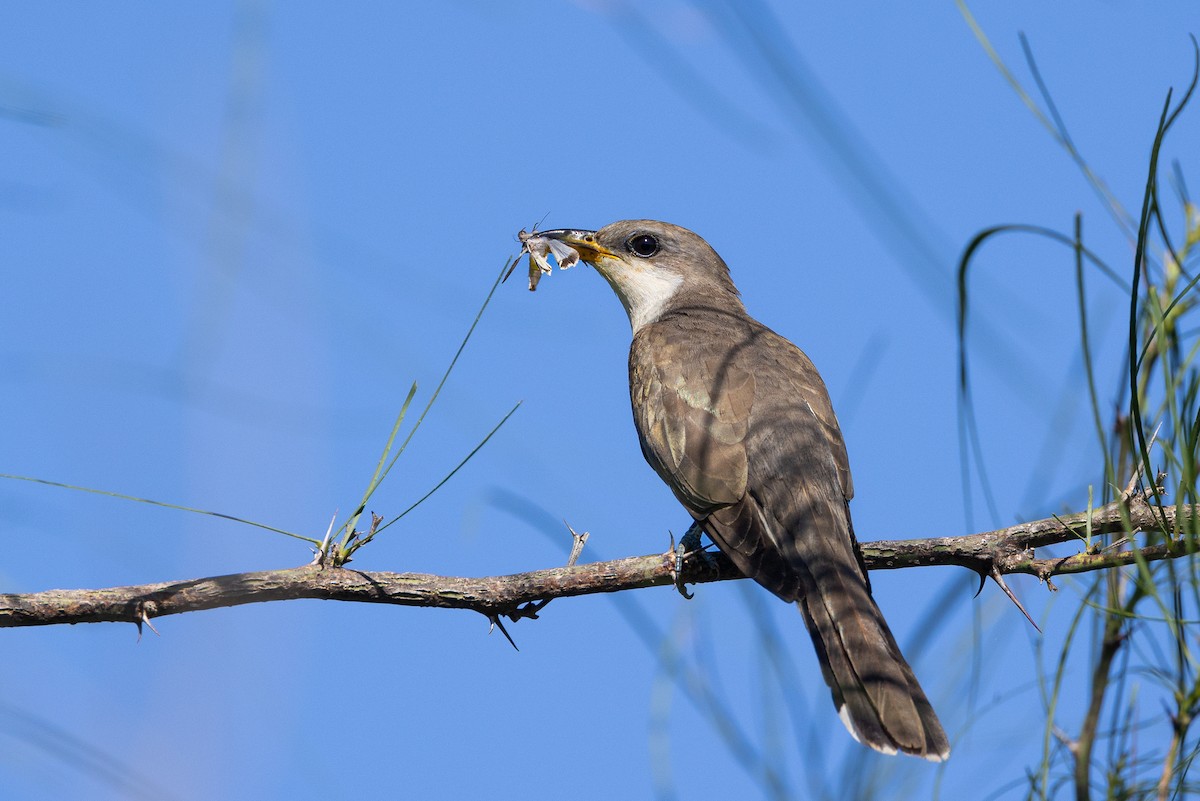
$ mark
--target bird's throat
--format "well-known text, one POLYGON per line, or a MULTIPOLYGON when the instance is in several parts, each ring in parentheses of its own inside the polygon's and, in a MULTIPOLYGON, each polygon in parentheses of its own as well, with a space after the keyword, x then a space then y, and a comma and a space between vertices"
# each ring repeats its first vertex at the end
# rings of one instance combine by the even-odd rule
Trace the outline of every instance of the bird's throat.
POLYGON ((626 310, 634 335, 644 326, 657 320, 665 311, 683 283, 683 277, 673 272, 648 267, 631 269, 626 265, 618 262, 612 265, 596 264, 597 269, 614 290, 626 310))

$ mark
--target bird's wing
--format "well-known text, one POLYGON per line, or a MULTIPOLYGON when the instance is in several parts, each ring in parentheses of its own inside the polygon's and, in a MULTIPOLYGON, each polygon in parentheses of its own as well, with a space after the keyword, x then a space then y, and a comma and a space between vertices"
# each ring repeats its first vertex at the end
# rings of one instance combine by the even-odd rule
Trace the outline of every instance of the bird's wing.
POLYGON ((790 342, 751 320, 713 320, 711 314, 675 317, 670 325, 649 325, 636 334, 630 353, 630 385, 635 419, 645 457, 682 502, 698 519, 713 509, 739 501, 745 492, 748 470, 746 448, 747 424, 755 416, 780 433, 797 426, 819 438, 818 449, 832 458, 843 499, 853 498, 853 487, 845 444, 823 381, 807 356, 790 342), (763 407, 782 398, 785 419, 768 419, 763 407), (773 386, 767 393, 756 377, 767 370, 773 386))
POLYGON ((852 534, 847 504, 851 487, 846 449, 824 385, 812 362, 796 346, 764 327, 753 326, 747 330, 754 347, 733 346, 725 358, 753 378, 754 397, 741 405, 747 410, 738 446, 747 468, 744 494, 728 506, 711 512, 705 525, 709 533, 745 573, 785 600, 796 601, 819 585, 853 582, 866 586, 867 578, 852 534))
POLYGON ((758 342, 756 354, 761 361, 756 371, 767 380, 763 388, 780 408, 769 413, 764 409, 760 417, 778 430, 789 430, 796 427, 810 431, 816 439, 809 446, 819 451, 827 451, 836 470, 837 480, 845 500, 853 499, 853 486, 845 443, 826 387, 817 370, 806 354, 785 338, 764 327, 755 335, 758 342))
POLYGON ((748 469, 745 439, 755 392, 755 376, 719 352, 696 347, 695 335, 684 328, 653 325, 643 328, 634 339, 630 357, 630 385, 635 421, 645 458, 694 517, 700 520, 714 509, 738 502, 746 491, 748 469))

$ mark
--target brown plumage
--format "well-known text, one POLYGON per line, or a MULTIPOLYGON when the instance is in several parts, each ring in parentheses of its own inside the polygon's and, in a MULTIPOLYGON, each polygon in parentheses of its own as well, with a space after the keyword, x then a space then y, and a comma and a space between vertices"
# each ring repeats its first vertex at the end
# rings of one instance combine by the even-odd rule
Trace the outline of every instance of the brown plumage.
POLYGON ((946 736, 873 598, 854 536, 848 506, 853 490, 845 445, 824 383, 804 352, 747 314, 722 259, 696 234, 668 223, 636 220, 615 223, 596 232, 567 230, 540 233, 571 245, 610 282, 629 314, 634 333, 629 362, 633 414, 645 458, 708 535, 745 575, 801 609, 840 717, 857 740, 880 751, 910 753, 940 762, 950 753, 946 736))

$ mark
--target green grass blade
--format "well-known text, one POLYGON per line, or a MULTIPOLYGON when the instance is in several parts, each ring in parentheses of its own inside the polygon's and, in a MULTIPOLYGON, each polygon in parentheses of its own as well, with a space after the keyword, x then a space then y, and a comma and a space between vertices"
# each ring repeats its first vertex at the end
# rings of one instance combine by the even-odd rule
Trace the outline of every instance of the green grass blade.
POLYGON ((348 539, 357 526, 359 520, 369 500, 382 481, 390 465, 386 467, 388 457, 396 437, 418 388, 417 382, 414 381, 403 403, 380 457, 373 475, 356 510, 341 527, 338 533, 345 532, 341 546, 343 550, 348 544, 348 539))
POLYGON ((443 486, 488 440, 513 413, 520 404, 518 403, 466 458, 428 492, 398 516, 387 523, 373 528, 366 536, 352 543, 355 527, 365 509, 370 497, 390 472, 411 441, 440 394, 500 284, 504 281, 517 259, 513 257, 506 260, 428 402, 394 455, 387 459, 402 422, 415 395, 416 383, 411 388, 390 434, 371 481, 358 508, 340 530, 342 537, 335 564, 344 564, 354 552, 372 539, 381 531, 401 518, 443 486))
MULTIPOLYGON (((1115 485, 1117 481, 1114 465, 1106 441, 1107 430, 1103 420, 1095 377, 1090 341, 1084 274, 1084 248, 1082 234, 1082 214, 1076 213, 1075 219, 1073 247, 1075 255, 1076 290, 1080 323, 1082 358, 1085 370, 1089 398, 1099 446, 1104 458, 1104 469, 1105 485, 1115 485)), ((1089 498, 1092 491, 1089 486, 1089 498)))
POLYGON ((105 496, 157 506, 165 508, 210 516, 248 525, 308 542, 319 546, 321 541, 292 532, 224 513, 180 505, 116 492, 52 481, 44 479, 10 474, 0 474, 0 479, 17 480, 105 496))
POLYGON ((1130 298, 1129 339, 1130 395, 1130 415, 1131 427, 1136 437, 1135 456, 1141 463, 1157 504, 1161 506, 1162 500, 1157 489, 1142 417, 1139 381, 1139 359, 1135 358, 1138 351, 1139 287, 1149 233, 1150 207, 1155 193, 1158 159, 1164 137, 1174 116, 1170 114, 1171 108, 1171 91, 1168 92, 1152 148, 1147 180, 1137 234, 1130 298))
POLYGON ((423 422, 439 395, 476 328, 486 309, 509 268, 512 261, 508 259, 498 275, 459 346, 426 405, 412 428, 380 478, 381 482, 402 454, 423 422))
POLYGON ((522 403, 518 402, 458 464, 432 488, 398 515, 378 528, 377 533, 397 522, 404 517, 432 495, 452 478, 492 437, 517 410, 522 403))

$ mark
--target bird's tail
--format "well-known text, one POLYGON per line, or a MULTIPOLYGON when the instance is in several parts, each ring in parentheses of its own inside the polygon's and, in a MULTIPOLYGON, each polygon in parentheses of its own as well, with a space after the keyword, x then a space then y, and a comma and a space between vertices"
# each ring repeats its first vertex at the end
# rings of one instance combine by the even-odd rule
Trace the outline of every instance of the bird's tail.
POLYGON ((933 709, 891 633, 858 565, 848 566, 842 559, 822 564, 809 563, 809 576, 798 604, 816 649, 824 677, 832 692, 839 716, 856 740, 876 750, 891 754, 901 752, 940 762, 949 755, 949 743, 933 709))
POLYGON ((871 595, 867 574, 860 556, 844 498, 822 489, 836 484, 806 483, 799 486, 790 503, 776 503, 792 512, 785 523, 768 514, 753 491, 738 503, 715 511, 702 521, 705 530, 746 576, 751 577, 784 600, 797 602, 813 641, 822 670, 843 723, 859 742, 884 753, 904 752, 940 762, 950 754, 947 737, 871 595))

